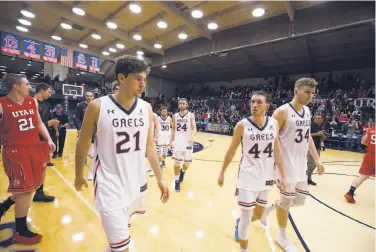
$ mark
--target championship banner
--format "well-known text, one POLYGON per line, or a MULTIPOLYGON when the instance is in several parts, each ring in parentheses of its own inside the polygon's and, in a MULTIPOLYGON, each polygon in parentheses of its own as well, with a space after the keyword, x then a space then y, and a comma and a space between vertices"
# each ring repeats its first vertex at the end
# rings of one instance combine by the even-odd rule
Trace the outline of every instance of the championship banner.
POLYGON ((89 55, 89 70, 92 71, 99 72, 100 70, 100 58, 96 56, 89 55))
POLYGON ((20 36, 9 33, 3 32, 1 32, 1 51, 4 53, 12 54, 16 55, 20 55, 20 36))
POLYGON ((44 42, 43 59, 43 60, 48 62, 57 63, 58 59, 57 58, 57 46, 51 44, 45 43, 44 42))
POLYGON ((27 38, 24 38, 23 42, 24 46, 24 50, 23 55, 34 59, 40 59, 40 45, 39 41, 27 38))
POLYGON ((229 124, 221 123, 207 123, 206 126, 205 131, 215 132, 220 133, 228 133, 229 131, 229 124))
POLYGON ((87 70, 88 64, 87 60, 87 55, 85 53, 79 52, 77 50, 75 57, 75 65, 78 69, 79 68, 83 70, 87 70))

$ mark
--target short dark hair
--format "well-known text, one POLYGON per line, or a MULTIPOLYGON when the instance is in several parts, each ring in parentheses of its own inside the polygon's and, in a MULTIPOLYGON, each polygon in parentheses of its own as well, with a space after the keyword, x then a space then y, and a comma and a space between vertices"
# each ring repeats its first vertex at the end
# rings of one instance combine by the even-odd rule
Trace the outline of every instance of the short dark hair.
POLYGON ((271 100, 271 98, 270 94, 265 91, 261 90, 256 91, 252 92, 252 93, 251 97, 255 95, 264 96, 265 98, 266 103, 269 104, 270 104, 271 100))
POLYGON ((36 93, 38 93, 42 90, 45 90, 43 91, 50 89, 51 89, 53 88, 49 85, 45 83, 39 83, 41 84, 37 85, 36 89, 36 93))
POLYGON ((116 63, 115 68, 116 80, 121 72, 126 78, 129 74, 134 73, 138 73, 143 72, 148 70, 148 66, 145 61, 135 56, 129 55, 124 55, 124 56, 118 59, 116 63))
POLYGON ((165 106, 161 106, 160 109, 160 111, 165 110, 167 110, 167 107, 165 106))
POLYGON ((9 90, 7 91, 11 91, 14 84, 21 84, 21 79, 27 77, 23 74, 21 74, 9 73, 4 76, 2 82, 4 86, 9 90))

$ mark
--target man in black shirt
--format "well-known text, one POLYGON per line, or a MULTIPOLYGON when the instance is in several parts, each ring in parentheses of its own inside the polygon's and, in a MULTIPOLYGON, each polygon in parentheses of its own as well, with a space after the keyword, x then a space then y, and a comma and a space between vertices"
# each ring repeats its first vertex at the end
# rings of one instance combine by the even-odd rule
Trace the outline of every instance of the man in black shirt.
MULTIPOLYGON (((324 116, 321 114, 316 114, 315 117, 314 121, 311 126, 311 135, 313 139, 316 149, 319 155, 320 155, 321 143, 322 138, 323 140, 324 134, 324 126, 323 128, 324 116)), ((311 154, 308 151, 307 161, 308 171, 307 169, 308 180, 308 184, 311 185, 316 185, 316 183, 312 181, 312 174, 315 168, 316 167, 315 162, 311 154)))
POLYGON ((93 93, 91 92, 86 92, 85 97, 85 101, 80 102, 77 106, 75 114, 75 126, 77 129, 78 133, 80 132, 82 123, 83 122, 84 114, 86 110, 87 105, 94 99, 93 93))
POLYGON ((53 158, 56 158, 57 156, 62 157, 63 152, 65 143, 66 135, 66 130, 69 124, 69 120, 67 115, 63 112, 63 105, 59 104, 55 106, 56 110, 55 119, 59 121, 58 134, 57 139, 56 137, 57 142, 55 142, 56 148, 55 152, 53 154, 53 158))
MULTIPOLYGON (((38 110, 42 121, 45 125, 48 130, 53 142, 56 137, 55 129, 58 125, 59 121, 53 119, 50 109, 50 104, 46 101, 51 95, 51 87, 46 84, 42 83, 37 86, 36 91, 35 98, 38 102, 38 110)), ((50 202, 54 201, 55 197, 47 195, 45 193, 43 190, 46 174, 46 170, 44 167, 42 178, 42 185, 37 190, 32 201, 37 202, 50 202)), ((40 135, 40 140, 46 143, 46 147, 44 152, 42 153, 44 161, 48 166, 54 166, 50 161, 50 156, 47 143, 45 139, 40 135)))

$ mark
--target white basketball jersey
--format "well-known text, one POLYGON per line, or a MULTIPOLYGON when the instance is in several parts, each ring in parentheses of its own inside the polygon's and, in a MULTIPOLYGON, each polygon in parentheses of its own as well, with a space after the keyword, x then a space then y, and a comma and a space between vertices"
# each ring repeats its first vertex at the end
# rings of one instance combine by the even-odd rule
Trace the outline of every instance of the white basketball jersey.
POLYGON ((191 140, 192 136, 192 130, 191 119, 192 113, 188 112, 183 116, 182 117, 179 113, 175 113, 174 117, 175 121, 174 129, 175 131, 174 147, 174 151, 192 151, 186 148, 190 147, 189 146, 189 140, 191 140))
POLYGON ((164 119, 160 116, 159 115, 158 119, 161 127, 159 136, 170 136, 171 134, 171 118, 172 117, 168 116, 164 119))
POLYGON ((311 119, 309 108, 304 105, 302 111, 299 112, 294 109, 291 104, 287 103, 280 107, 287 111, 287 118, 284 127, 280 132, 279 136, 281 144, 281 151, 286 174, 286 181, 289 183, 295 183, 301 181, 306 181, 307 177, 306 173, 307 169, 307 155, 309 147, 309 143, 311 119))
POLYGON ((237 184, 238 189, 253 191, 258 191, 271 189, 274 183, 274 165, 275 161, 274 156, 274 149, 275 137, 277 133, 277 128, 278 122, 274 119, 270 117, 266 117, 265 123, 262 128, 252 122, 250 118, 246 118, 241 121, 244 125, 244 129, 242 141, 242 156, 239 168, 237 184))
POLYGON ((136 98, 132 107, 128 110, 124 109, 111 95, 100 98, 101 106, 98 120, 96 146, 97 156, 95 157, 96 165, 94 179, 94 191, 96 203, 99 210, 111 210, 118 209, 129 206, 147 190, 145 167, 145 154, 149 124, 149 116, 147 103, 141 99, 136 98))

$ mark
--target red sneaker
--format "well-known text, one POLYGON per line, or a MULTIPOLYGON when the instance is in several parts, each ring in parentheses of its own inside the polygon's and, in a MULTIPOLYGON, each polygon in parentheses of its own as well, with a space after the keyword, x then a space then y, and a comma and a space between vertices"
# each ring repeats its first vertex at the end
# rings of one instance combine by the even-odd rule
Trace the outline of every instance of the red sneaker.
POLYGON ((353 196, 354 195, 351 195, 348 193, 347 192, 344 196, 349 203, 355 204, 356 202, 353 196))
POLYGON ((18 231, 17 233, 16 231, 13 236, 13 243, 17 244, 30 245, 36 244, 40 242, 42 238, 42 235, 38 234, 35 236, 30 238, 19 235, 18 231))

